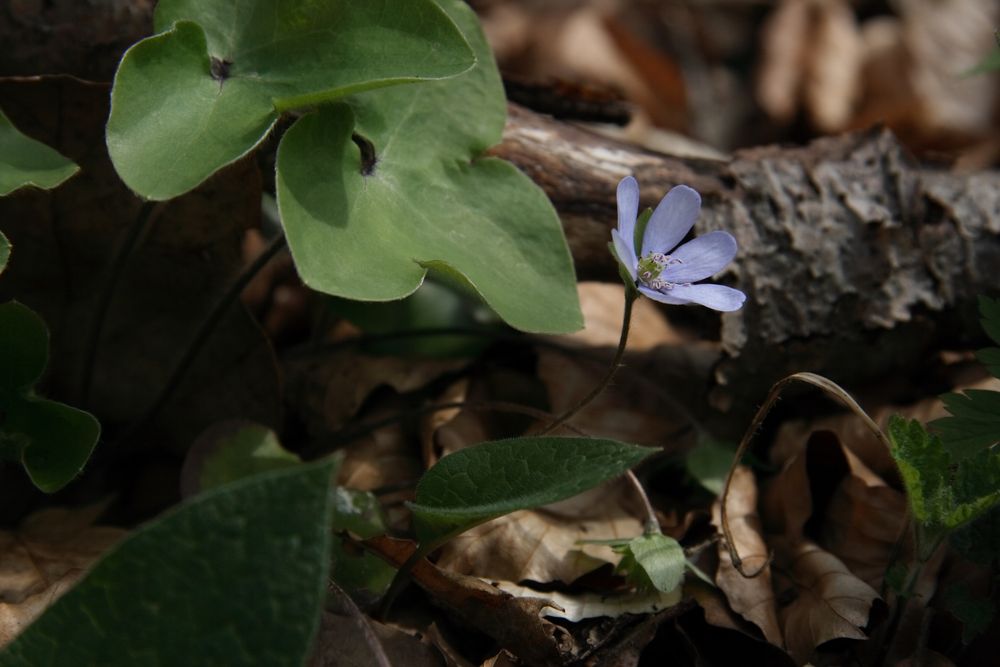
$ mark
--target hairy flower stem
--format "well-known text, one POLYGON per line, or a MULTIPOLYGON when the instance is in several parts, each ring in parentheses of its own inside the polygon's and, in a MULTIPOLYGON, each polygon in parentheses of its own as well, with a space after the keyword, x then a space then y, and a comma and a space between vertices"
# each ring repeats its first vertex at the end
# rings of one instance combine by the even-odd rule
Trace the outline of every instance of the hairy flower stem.
POLYGON ((597 385, 578 403, 563 413, 541 431, 541 435, 549 434, 561 426, 597 398, 610 383, 620 366, 624 354, 629 333, 632 309, 633 304, 637 296, 634 290, 626 289, 623 319, 619 343, 613 359, 606 373, 597 385))
POLYGON ((96 366, 102 333, 109 309, 125 267, 139 240, 142 236, 157 207, 155 202, 148 201, 142 204, 136 217, 126 231, 125 237, 114 253, 105 281, 102 286, 84 345, 84 357, 77 396, 81 407, 89 407, 89 397, 93 382, 94 370, 96 366))
POLYGON ((280 233, 268 245, 232 282, 222 296, 217 300, 212 309, 199 327, 159 393, 130 432, 136 432, 151 422, 171 397, 186 373, 219 323, 250 282, 275 256, 288 245, 284 233, 280 233))
POLYGON ((635 491, 643 506, 646 517, 644 528, 644 535, 662 534, 658 518, 647 494, 643 486, 636 475, 632 470, 627 470, 625 476, 635 491))

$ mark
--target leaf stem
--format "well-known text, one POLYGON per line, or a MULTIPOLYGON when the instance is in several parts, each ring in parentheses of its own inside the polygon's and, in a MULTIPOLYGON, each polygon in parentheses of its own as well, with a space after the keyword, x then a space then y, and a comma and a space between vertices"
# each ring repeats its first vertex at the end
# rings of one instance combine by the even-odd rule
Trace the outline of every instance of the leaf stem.
POLYGON ((644 528, 644 535, 662 534, 658 518, 647 494, 643 486, 636 475, 632 470, 627 470, 625 475, 635 491, 643 506, 646 517, 644 528))
POLYGON ((213 306, 207 317, 203 320, 157 396, 131 430, 132 434, 150 423, 157 415, 176 390, 184 376, 201 351, 204 345, 229 309, 254 277, 288 244, 283 232, 278 234, 258 256, 240 272, 213 306))
POLYGON ((540 435, 549 434, 561 426, 597 398, 610 383, 620 366, 626 347, 630 326, 632 307, 637 297, 634 292, 626 290, 623 317, 620 338, 613 360, 605 374, 595 387, 581 400, 574 406, 563 413, 541 431, 540 435))
POLYGON ((84 357, 78 389, 78 402, 83 407, 89 407, 90 392, 92 387, 94 372, 99 354, 100 341, 109 309, 125 267, 137 244, 157 208, 157 202, 146 201, 141 206, 135 218, 126 231, 126 235, 112 257, 111 264, 101 289, 84 345, 84 357))

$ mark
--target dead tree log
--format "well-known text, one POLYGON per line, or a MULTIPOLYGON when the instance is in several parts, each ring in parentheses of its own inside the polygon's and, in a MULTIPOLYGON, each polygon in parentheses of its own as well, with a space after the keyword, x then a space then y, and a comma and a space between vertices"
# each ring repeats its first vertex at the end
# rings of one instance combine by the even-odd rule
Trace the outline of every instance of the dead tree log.
POLYGON ((724 356, 715 369, 714 403, 723 409, 735 398, 758 402, 772 381, 794 371, 812 370, 857 387, 894 372, 919 367, 956 332, 956 313, 964 312, 971 329, 970 306, 976 294, 1000 292, 1000 171, 960 173, 917 165, 888 131, 880 130, 821 139, 801 148, 766 147, 740 152, 727 162, 677 158, 645 151, 512 106, 503 143, 492 152, 517 164, 545 190, 560 213, 580 277, 618 279, 607 248, 610 229, 616 222, 614 191, 619 178, 634 173, 642 188, 644 205, 653 205, 672 184, 687 183, 701 192, 704 204, 696 233, 722 228, 735 235, 741 248, 733 267, 720 278, 748 293, 748 302, 741 311, 721 316, 721 337, 724 356))

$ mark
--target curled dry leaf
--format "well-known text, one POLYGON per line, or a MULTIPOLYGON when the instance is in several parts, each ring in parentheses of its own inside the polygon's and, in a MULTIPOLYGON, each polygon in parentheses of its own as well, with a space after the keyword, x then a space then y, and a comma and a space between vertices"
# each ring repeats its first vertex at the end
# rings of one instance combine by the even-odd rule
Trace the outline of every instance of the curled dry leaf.
POLYGON ((868 638, 862 630, 868 623, 872 606, 879 596, 873 588, 853 575, 840 560, 814 543, 807 541, 790 544, 779 539, 775 540, 778 565, 776 579, 779 600, 792 600, 779 610, 788 651, 799 664, 805 664, 816 647, 825 642, 841 638, 863 640, 868 638))
MULTIPOLYGON (((756 578, 745 578, 734 567, 724 541, 719 544, 719 567, 714 581, 726 595, 733 610, 758 627, 769 642, 778 646, 784 646, 776 611, 771 570, 769 564, 756 578)), ((766 564, 769 557, 768 547, 763 538, 761 523, 757 510, 757 489, 752 471, 747 466, 740 466, 734 471, 727 501, 727 515, 735 546, 738 550, 745 571, 754 572, 766 564)), ((717 501, 713 507, 713 523, 721 530, 721 504, 717 501)))
POLYGON ((790 544, 812 538, 844 562, 852 572, 873 587, 880 588, 884 574, 903 531, 907 505, 905 495, 890 487, 829 431, 817 431, 811 435, 804 449, 787 462, 783 470, 766 488, 763 501, 765 522, 771 532, 780 532, 790 544))
MULTIPOLYGON (((473 627, 494 638, 499 645, 516 655, 527 664, 538 665, 565 664, 575 659, 581 648, 567 630, 544 619, 541 615, 548 603, 538 599, 518 598, 497 589, 480 579, 453 573, 422 559, 412 571, 414 581, 462 623, 473 627)), ((415 551, 415 543, 378 536, 364 543, 393 566, 400 567, 415 551)))
POLYGON ((90 565, 127 533, 123 529, 93 526, 93 522, 106 508, 103 504, 79 509, 49 509, 40 511, 27 517, 15 531, 0 531, 0 646, 6 644, 76 582, 90 565))

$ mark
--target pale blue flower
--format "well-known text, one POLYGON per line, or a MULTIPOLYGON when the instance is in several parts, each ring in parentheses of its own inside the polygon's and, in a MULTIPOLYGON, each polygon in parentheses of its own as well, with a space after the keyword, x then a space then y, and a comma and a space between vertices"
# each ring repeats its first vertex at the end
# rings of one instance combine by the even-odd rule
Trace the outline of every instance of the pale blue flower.
POLYGON ((685 185, 676 186, 665 195, 654 211, 645 229, 640 252, 637 257, 634 240, 639 201, 639 188, 635 179, 629 175, 620 182, 617 190, 618 212, 618 228, 612 231, 615 253, 642 295, 666 304, 698 304, 720 311, 734 311, 742 306, 746 298, 743 292, 726 286, 708 283, 694 284, 719 272, 732 261, 737 251, 737 245, 733 236, 723 230, 710 232, 677 247, 693 226, 700 212, 701 198, 697 191, 685 185))

